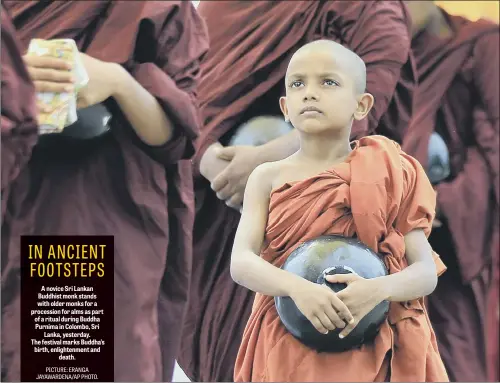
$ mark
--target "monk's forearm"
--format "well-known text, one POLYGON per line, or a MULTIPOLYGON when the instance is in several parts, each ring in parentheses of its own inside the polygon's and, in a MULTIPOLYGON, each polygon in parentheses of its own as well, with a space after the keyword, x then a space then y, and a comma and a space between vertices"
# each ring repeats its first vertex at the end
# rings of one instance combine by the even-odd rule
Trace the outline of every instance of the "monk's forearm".
POLYGON ((401 271, 379 279, 380 286, 384 296, 384 300, 399 302, 414 300, 431 294, 434 290, 437 284, 437 277, 435 264, 427 262, 416 262, 401 271))
POLYGON ((276 267, 266 261, 251 251, 246 251, 231 260, 231 275, 234 281, 240 285, 245 287, 257 293, 269 296, 289 296, 294 287, 303 282, 303 279, 293 274, 276 267))
MULTIPOLYGON (((299 148, 299 137, 297 132, 294 128, 291 132, 287 134, 258 147, 258 159, 259 163, 273 162, 281 160, 295 153, 299 148)), ((223 147, 218 141, 207 148, 200 161, 200 174, 211 182, 230 164, 230 161, 223 160, 217 157, 216 150, 223 147)))
POLYGON ((153 146, 158 146, 166 144, 172 137, 174 128, 172 122, 165 113, 162 107, 154 96, 150 93, 140 84, 121 66, 116 64, 111 65, 115 65, 114 72, 116 81, 115 90, 113 97, 117 102, 125 116, 140 138, 147 144, 153 146))
POLYGON ((265 144, 259 147, 260 154, 259 159, 260 157, 262 163, 267 162, 272 162, 281 160, 288 157, 298 151, 300 147, 299 136, 297 131, 294 129, 288 133, 265 144))

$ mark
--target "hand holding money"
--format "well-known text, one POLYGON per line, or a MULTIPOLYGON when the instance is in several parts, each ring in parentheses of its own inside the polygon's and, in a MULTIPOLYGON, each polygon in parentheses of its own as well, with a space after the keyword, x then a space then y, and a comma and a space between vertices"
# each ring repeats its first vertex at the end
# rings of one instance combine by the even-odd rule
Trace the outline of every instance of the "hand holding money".
POLYGON ((88 76, 83 65, 75 42, 70 39, 59 39, 53 40, 33 39, 30 43, 27 54, 23 57, 37 92, 37 101, 39 108, 39 114, 38 119, 40 134, 59 133, 66 127, 77 121, 76 104, 76 97, 79 90, 88 83, 88 76))
MULTIPOLYGON (((74 79, 71 71, 73 64, 70 60, 59 58, 30 55, 24 55, 24 60, 31 78, 34 83, 36 91, 39 93, 49 92, 50 93, 68 93, 73 91, 74 87, 74 79)), ((51 108, 42 99, 37 99, 40 111, 49 112, 51 108)))

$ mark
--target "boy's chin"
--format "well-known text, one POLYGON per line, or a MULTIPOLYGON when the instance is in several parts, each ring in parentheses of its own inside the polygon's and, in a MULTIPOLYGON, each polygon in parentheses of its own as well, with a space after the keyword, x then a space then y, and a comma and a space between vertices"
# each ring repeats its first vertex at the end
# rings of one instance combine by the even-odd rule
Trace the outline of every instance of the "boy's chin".
POLYGON ((297 130, 305 134, 312 135, 326 135, 334 133, 339 133, 343 129, 334 125, 326 123, 323 121, 314 120, 310 120, 304 121, 298 127, 297 125, 297 130))

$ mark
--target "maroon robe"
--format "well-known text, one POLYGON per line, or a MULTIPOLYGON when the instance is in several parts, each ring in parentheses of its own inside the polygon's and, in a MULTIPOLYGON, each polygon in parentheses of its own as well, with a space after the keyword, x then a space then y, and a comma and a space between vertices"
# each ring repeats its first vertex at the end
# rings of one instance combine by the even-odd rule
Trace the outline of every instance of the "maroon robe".
POLYGON ((1 16, 1 129, 1 182, 2 204, 2 219, 3 221, 10 187, 30 159, 32 148, 36 144, 38 135, 37 112, 34 87, 23 61, 20 44, 17 38, 15 29, 7 12, 2 3, 1 16))
POLYGON ((184 328, 179 363, 189 377, 195 381, 233 381, 233 368, 246 323, 249 317, 254 296, 251 291, 234 283, 229 272, 231 250, 240 214, 217 199, 208 182, 199 175, 199 160, 208 146, 217 140, 225 144, 238 125, 257 115, 280 115, 278 99, 284 89, 284 76, 291 56, 302 44, 319 39, 331 39, 347 46, 362 57, 367 67, 367 90, 375 96, 376 103, 368 119, 353 127, 353 138, 358 138, 376 131, 398 140, 402 137, 411 113, 414 79, 413 62, 409 59, 410 43, 410 21, 402 2, 295 1, 291 2, 262 1, 256 2, 236 1, 227 2, 201 1, 198 10, 207 23, 212 46, 202 66, 202 78, 199 92, 204 124, 195 159, 195 184, 197 213, 195 219, 192 281, 189 307, 184 328))
POLYGON ((106 103, 113 115, 110 133, 85 142, 69 142, 62 145, 56 138, 34 148, 30 162, 20 172, 10 194, 7 217, 2 225, 2 257, 7 259, 2 271, 2 361, 6 380, 19 379, 19 313, 19 235, 51 235, 58 234, 115 235, 115 354, 114 369, 116 381, 149 381, 170 380, 179 343, 182 319, 185 312, 192 258, 191 236, 194 212, 194 198, 190 158, 194 152, 194 141, 199 131, 200 121, 195 97, 200 61, 208 48, 206 28, 191 2, 177 1, 120 2, 112 1, 93 1, 35 2, 13 1, 7 3, 25 49, 32 38, 74 38, 81 51, 102 60, 122 64, 144 88, 156 97, 175 126, 173 139, 163 146, 151 147, 140 140, 113 100, 106 103))
POLYGON ((440 279, 436 290, 429 298, 429 311, 439 343, 440 351, 452 381, 488 381, 488 367, 493 371, 494 366, 487 367, 486 352, 488 342, 498 345, 498 318, 494 320, 499 303, 490 302, 489 296, 500 287, 493 277, 494 271, 498 272, 499 144, 499 26, 484 19, 474 22, 443 12, 452 29, 452 36, 447 38, 439 37, 425 30, 415 37, 412 46, 417 65, 419 85, 416 95, 415 114, 402 147, 424 165, 427 161, 427 145, 430 134, 435 130, 443 137, 450 151, 452 175, 438 186, 438 208, 444 216, 444 226, 434 230, 429 240, 435 251, 440 254, 449 270, 440 279), (493 320, 497 325, 486 325, 493 320))

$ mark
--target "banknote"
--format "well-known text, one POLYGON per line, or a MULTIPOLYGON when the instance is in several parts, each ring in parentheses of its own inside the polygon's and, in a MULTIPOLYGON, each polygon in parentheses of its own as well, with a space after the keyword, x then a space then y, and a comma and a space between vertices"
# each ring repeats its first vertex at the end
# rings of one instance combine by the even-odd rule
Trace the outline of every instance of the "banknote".
POLYGON ((27 54, 32 55, 61 58, 74 62, 72 73, 75 79, 74 89, 72 92, 64 93, 38 92, 37 96, 38 100, 47 106, 49 111, 39 113, 38 119, 40 134, 57 133, 61 132, 65 127, 70 125, 77 121, 77 109, 76 107, 78 91, 88 84, 89 78, 81 59, 78 49, 74 40, 70 39, 55 39, 51 40, 33 39, 30 43, 27 54))

